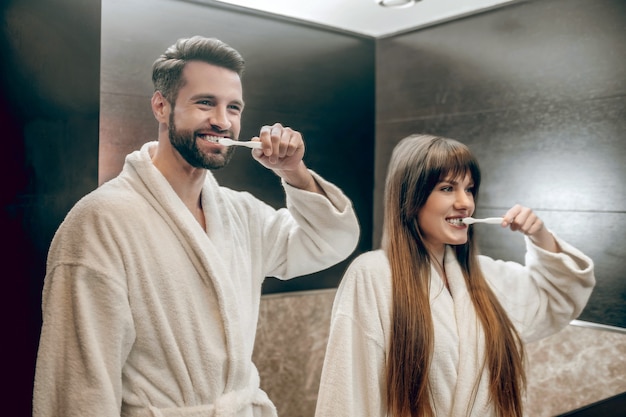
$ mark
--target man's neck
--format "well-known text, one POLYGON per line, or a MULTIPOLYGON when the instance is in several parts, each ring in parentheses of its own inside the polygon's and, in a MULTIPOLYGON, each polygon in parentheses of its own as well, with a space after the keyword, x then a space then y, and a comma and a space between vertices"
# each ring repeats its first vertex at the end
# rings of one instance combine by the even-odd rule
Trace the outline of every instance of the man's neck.
POLYGON ((201 191, 206 178, 207 173, 205 169, 192 167, 176 152, 170 147, 162 145, 163 141, 159 141, 159 145, 155 147, 151 155, 152 161, 155 166, 162 174, 166 179, 174 191, 201 224, 204 225, 205 221, 202 211, 201 200, 201 191))

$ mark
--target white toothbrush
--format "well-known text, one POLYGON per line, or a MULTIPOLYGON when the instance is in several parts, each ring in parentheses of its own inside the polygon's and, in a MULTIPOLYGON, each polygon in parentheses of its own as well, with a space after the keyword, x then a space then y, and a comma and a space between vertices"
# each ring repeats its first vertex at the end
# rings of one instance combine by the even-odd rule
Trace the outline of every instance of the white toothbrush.
POLYGON ((467 217, 462 219, 461 218, 461 222, 465 224, 470 225, 476 223, 497 224, 501 224, 504 218, 500 217, 493 217, 481 219, 476 219, 471 217, 467 217))
POLYGON ((220 144, 224 146, 242 146, 254 149, 258 149, 262 148, 262 145, 260 141, 237 141, 227 138, 220 138, 216 141, 220 144))

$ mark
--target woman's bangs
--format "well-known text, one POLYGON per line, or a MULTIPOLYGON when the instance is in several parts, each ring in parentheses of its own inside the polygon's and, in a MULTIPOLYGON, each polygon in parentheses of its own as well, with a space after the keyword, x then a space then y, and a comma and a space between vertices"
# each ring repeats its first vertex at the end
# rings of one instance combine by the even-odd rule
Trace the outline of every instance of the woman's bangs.
POLYGON ((468 175, 472 178, 476 192, 480 182, 480 172, 477 161, 468 149, 464 147, 453 147, 442 153, 442 159, 440 160, 439 173, 439 181, 443 181, 447 179, 461 179, 468 175))

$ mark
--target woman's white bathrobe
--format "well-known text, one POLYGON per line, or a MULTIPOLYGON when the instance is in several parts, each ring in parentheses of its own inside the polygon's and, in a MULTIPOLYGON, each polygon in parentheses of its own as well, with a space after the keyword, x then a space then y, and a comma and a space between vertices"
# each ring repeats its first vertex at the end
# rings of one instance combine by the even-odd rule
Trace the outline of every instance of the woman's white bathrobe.
MULTIPOLYGON (((341 281, 333 307, 329 340, 321 380, 315 417, 386 417, 385 362, 390 341, 392 288, 389 262, 383 250, 362 254, 354 260, 341 281)), ((558 331, 579 315, 586 303, 595 283, 592 260, 557 237, 562 253, 550 253, 534 245, 527 238, 526 266, 511 262, 498 261, 484 256, 478 257, 484 275, 525 342, 539 339, 558 331)), ((495 415, 488 398, 488 371, 483 369, 485 347, 482 330, 467 291, 464 278, 452 248, 448 246, 445 257, 445 269, 451 292, 445 289, 439 275, 431 267, 430 300, 435 333, 433 356, 429 379, 432 389, 432 399, 437 417, 489 417, 495 415)))
POLYGON ((246 193, 220 187, 209 172, 200 197, 208 228, 205 232, 151 161, 148 149, 156 144, 149 143, 127 157, 122 174, 83 198, 70 212, 54 237, 50 248, 43 294, 43 322, 34 389, 34 417, 275 417, 276 409, 259 386, 258 372, 251 360, 259 309, 262 282, 267 275, 285 279, 321 270, 347 258, 356 247, 360 229, 350 201, 340 190, 313 173, 329 198, 284 185, 288 209, 276 210, 246 193))

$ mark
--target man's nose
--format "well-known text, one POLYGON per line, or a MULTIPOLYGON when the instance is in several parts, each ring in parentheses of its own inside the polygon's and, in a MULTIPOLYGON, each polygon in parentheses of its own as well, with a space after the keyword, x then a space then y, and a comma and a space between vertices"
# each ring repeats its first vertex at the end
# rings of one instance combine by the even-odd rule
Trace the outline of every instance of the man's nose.
POLYGON ((211 125, 221 130, 225 130, 231 128, 231 123, 229 117, 228 119, 228 114, 227 109, 220 106, 215 106, 210 114, 209 121, 211 125))

